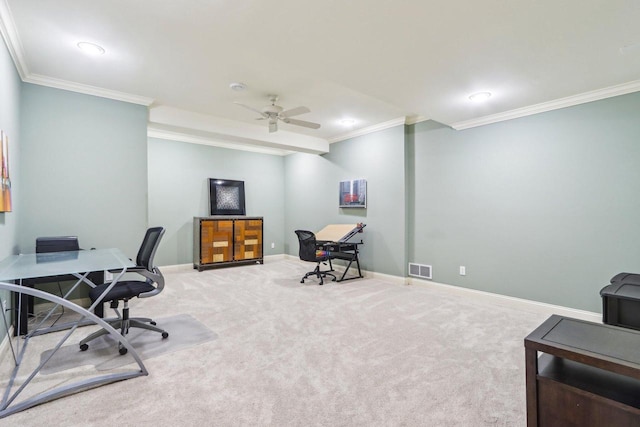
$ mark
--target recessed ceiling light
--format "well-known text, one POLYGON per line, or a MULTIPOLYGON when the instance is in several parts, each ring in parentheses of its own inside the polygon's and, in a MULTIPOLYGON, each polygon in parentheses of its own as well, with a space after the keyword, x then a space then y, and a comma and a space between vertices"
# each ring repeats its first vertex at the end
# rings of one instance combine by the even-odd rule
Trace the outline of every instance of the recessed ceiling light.
POLYGON ((339 121, 341 125, 346 126, 351 126, 355 124, 355 120, 350 118, 344 118, 346 119, 342 119, 339 121))
POLYGON ((229 85, 230 89, 234 90, 235 91, 242 91, 246 89, 246 85, 244 83, 238 82, 234 82, 229 85))
POLYGON ((77 47, 87 54, 95 56, 101 55, 105 53, 105 49, 100 46, 93 43, 87 42, 79 42, 78 44, 77 42, 77 47))
POLYGON ((493 95, 489 92, 479 92, 471 95, 469 97, 470 100, 475 102, 480 101, 484 101, 491 97, 493 95))

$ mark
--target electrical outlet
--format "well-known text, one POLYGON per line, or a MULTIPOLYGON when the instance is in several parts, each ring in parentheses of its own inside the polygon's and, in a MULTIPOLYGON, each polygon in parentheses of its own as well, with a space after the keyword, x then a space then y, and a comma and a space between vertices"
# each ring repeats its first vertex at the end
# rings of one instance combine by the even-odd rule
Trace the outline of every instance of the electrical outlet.
POLYGON ((464 266, 460 266, 459 269, 459 273, 461 276, 465 276, 466 274, 466 267, 464 266))
POLYGON ((271 246, 272 249, 275 248, 275 243, 273 242, 272 241, 271 246))

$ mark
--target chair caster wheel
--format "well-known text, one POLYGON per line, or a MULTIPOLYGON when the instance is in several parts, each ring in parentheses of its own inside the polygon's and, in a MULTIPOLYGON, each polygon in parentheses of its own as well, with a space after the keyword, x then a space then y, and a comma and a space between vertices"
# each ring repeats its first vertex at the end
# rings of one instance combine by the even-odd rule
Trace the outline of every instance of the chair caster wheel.
POLYGON ((300 282, 300 283, 304 283, 304 279, 303 278, 300 282))
POLYGON ((149 323, 154 326, 157 324, 155 321, 150 321, 149 323))
POLYGON ((119 353, 120 355, 124 355, 127 354, 128 350, 125 346, 119 348, 119 353))
POLYGON ((80 351, 86 351, 88 348, 89 347, 88 344, 84 343, 86 344, 81 344, 80 347, 80 351))
POLYGON ((168 338, 169 335, 168 332, 164 331, 166 332, 162 332, 162 338, 164 339, 168 338))

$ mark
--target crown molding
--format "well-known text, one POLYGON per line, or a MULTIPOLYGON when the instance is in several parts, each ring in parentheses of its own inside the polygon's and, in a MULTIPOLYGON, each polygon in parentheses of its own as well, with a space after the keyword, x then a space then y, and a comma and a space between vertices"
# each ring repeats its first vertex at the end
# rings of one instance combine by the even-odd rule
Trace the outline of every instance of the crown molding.
POLYGON ((45 86, 96 96, 140 105, 149 106, 154 102, 154 99, 122 92, 105 89, 99 87, 77 83, 64 80, 35 74, 31 74, 22 80, 25 82, 45 86))
POLYGON ((150 106, 154 101, 153 99, 136 95, 115 91, 54 78, 30 73, 23 53, 24 51, 20 38, 16 29, 12 13, 6 0, 0 0, 0 32, 22 81, 28 83, 51 87, 125 102, 147 106, 150 106))
POLYGON ((414 125, 418 123, 430 120, 430 118, 429 117, 421 116, 408 116, 406 119, 405 124, 408 125, 414 125))
POLYGON ((10 55, 22 80, 29 74, 25 59, 24 58, 22 45, 16 29, 11 11, 6 0, 0 0, 0 33, 5 42, 10 55))
POLYGON ((294 153, 292 151, 261 146, 224 141, 214 137, 210 137, 199 135, 195 135, 186 131, 182 132, 180 131, 164 129, 161 125, 157 125, 149 124, 147 128, 147 137, 189 143, 212 146, 229 149, 274 155, 283 156, 294 153))
POLYGON ((395 119, 384 122, 371 126, 352 131, 345 134, 334 137, 327 140, 330 144, 352 138, 383 130, 389 128, 394 127, 400 125, 404 125, 406 122, 406 117, 401 117, 396 119, 395 119))
POLYGON ((636 80, 630 82, 613 86, 584 93, 534 105, 478 118, 454 123, 449 126, 456 130, 461 130, 494 123, 532 115, 563 108, 631 93, 640 91, 640 80, 636 80))

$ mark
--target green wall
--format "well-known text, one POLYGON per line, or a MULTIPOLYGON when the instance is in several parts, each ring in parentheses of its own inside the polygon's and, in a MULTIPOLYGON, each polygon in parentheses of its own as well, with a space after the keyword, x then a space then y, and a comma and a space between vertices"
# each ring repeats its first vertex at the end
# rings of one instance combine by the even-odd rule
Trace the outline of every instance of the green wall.
POLYGON ((392 128, 332 144, 328 154, 321 156, 305 154, 288 155, 285 160, 285 192, 286 222, 285 229, 286 253, 298 256, 298 242, 293 230, 300 229, 318 231, 328 224, 337 223, 354 223, 363 222, 367 225, 361 237, 365 243, 361 253, 361 265, 364 269, 403 277, 406 269, 405 190, 404 126, 397 126, 392 128), (339 182, 353 179, 367 179, 367 208, 338 208, 339 182))
POLYGON ((264 255, 283 254, 284 216, 284 157, 173 141, 150 138, 148 153, 149 187, 149 225, 163 225, 167 231, 156 256, 156 261, 160 265, 189 264, 193 262, 193 216, 209 216, 209 201, 208 178, 215 178, 241 180, 245 182, 246 213, 250 216, 264 216, 264 255), (275 248, 271 249, 271 243, 275 243, 275 248))
POLYGON ((640 272, 640 119, 640 94, 637 93, 462 131, 456 131, 433 122, 418 123, 407 135, 407 151, 411 152, 407 190, 413 206, 409 215, 409 261, 433 265, 434 281, 485 291, 598 312, 602 309, 599 290, 619 271, 640 272), (466 276, 459 276, 459 265, 467 268, 466 276))
POLYGON ((21 181, 19 177, 21 172, 20 157, 21 140, 20 129, 20 99, 22 84, 2 37, 0 41, 0 88, 0 129, 9 136, 9 169, 12 187, 12 196, 13 212, 0 213, 0 260, 17 252, 18 219, 20 210, 21 181))
POLYGON ((24 160, 21 168, 19 246, 21 252, 33 252, 37 236, 77 235, 82 248, 97 248, 118 247, 133 258, 137 252, 147 226, 147 107, 30 84, 23 84, 21 118, 21 149, 24 160))
MULTIPOLYGON (((0 213, 0 260, 17 253, 19 214, 21 208, 20 197, 22 193, 20 176, 21 172, 20 162, 21 152, 20 117, 20 99, 22 84, 2 37, 0 41, 0 89, 0 129, 9 136, 9 167, 12 189, 12 212, 0 213)), ((6 301, 8 306, 11 304, 9 292, 0 291, 0 300, 6 301)), ((0 321, 0 344, 6 335, 4 321, 0 321)), ((6 313, 8 320, 10 314, 6 313)))
POLYGON ((640 208, 640 119, 640 93, 632 94, 462 131, 430 121, 411 126, 399 126, 332 144, 327 155, 294 154, 284 157, 146 138, 147 107, 49 88, 21 83, 6 49, 0 49, 0 125, 11 137, 11 168, 14 196, 14 212, 0 215, 0 256, 33 251, 36 236, 77 234, 83 247, 117 247, 134 256, 147 225, 163 225, 168 229, 156 259, 160 265, 192 263, 192 216, 207 216, 209 177, 245 180, 247 195, 247 214, 265 217, 265 254, 298 254, 294 229, 318 230, 331 223, 365 222, 361 265, 367 270, 404 277, 407 261, 433 265, 433 280, 448 284, 593 311, 600 311, 599 289, 615 274, 622 271, 640 272, 640 222, 635 220, 640 208), (338 182, 359 177, 368 180, 368 208, 338 208, 338 182), (461 264, 467 268, 467 276, 457 274, 461 264))

